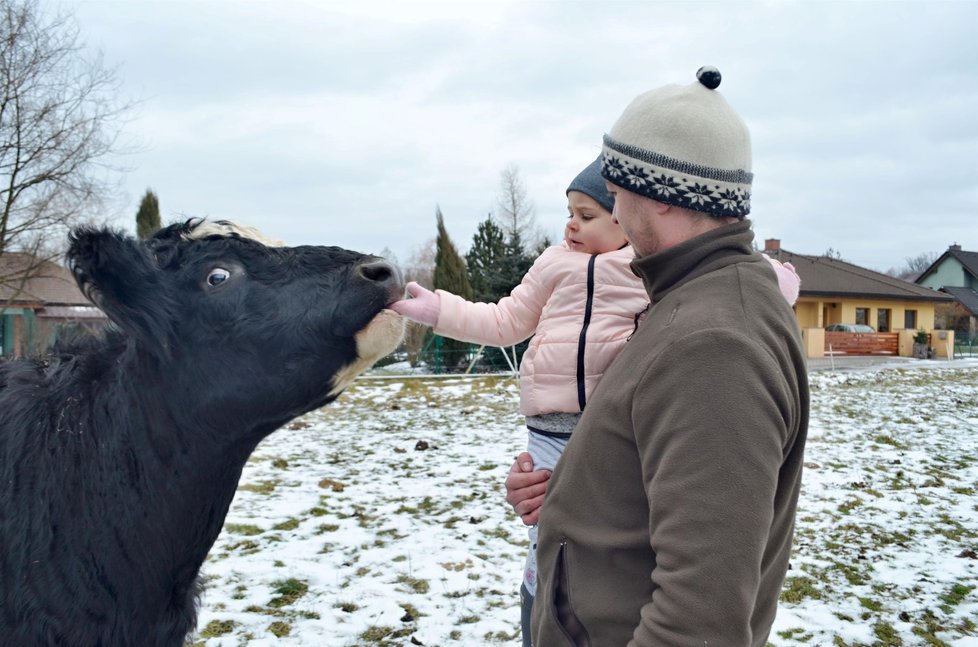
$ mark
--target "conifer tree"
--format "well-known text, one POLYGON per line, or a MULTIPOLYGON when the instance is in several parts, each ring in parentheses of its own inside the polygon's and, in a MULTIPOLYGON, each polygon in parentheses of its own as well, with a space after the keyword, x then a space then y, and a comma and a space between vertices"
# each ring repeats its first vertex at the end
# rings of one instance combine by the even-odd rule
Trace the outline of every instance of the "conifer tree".
POLYGON ((161 225, 158 198, 151 189, 147 191, 141 202, 136 218, 137 235, 139 239, 147 239, 160 229, 161 225))
MULTIPOLYGON (((468 279, 465 263, 448 234, 440 208, 436 208, 437 232, 435 266, 433 276, 433 289, 442 289, 471 301, 473 295, 471 286, 468 279)), ((450 369, 457 366, 467 359, 466 355, 469 345, 465 343, 444 338, 440 346, 440 360, 444 363, 445 367, 450 369)))
MULTIPOLYGON (((535 259, 526 253, 522 237, 518 231, 508 237, 503 247, 503 255, 496 266, 496 272, 492 286, 498 296, 493 301, 509 294, 522 281, 535 259)), ((497 368, 504 368, 505 362, 496 349, 486 349, 486 362, 497 368)), ((530 341, 526 340, 515 345, 515 358, 517 366, 522 359, 523 355, 530 341)))
POLYGON ((499 280, 502 284, 509 285, 506 294, 521 282, 523 277, 533 264, 534 259, 526 253, 522 237, 518 231, 509 236, 504 247, 504 255, 500 267, 500 275, 499 280))
MULTIPOLYGON (((469 279, 473 289, 474 300, 494 303, 510 294, 514 288, 522 282, 524 276, 532 265, 534 258, 528 255, 524 249, 521 235, 518 232, 507 237, 502 228, 496 224, 490 214, 484 222, 480 223, 471 248, 466 257, 468 263, 469 279)), ((506 370, 508 363, 503 357, 500 348, 485 348, 480 365, 506 370)), ((528 341, 524 341, 514 346, 517 363, 528 345, 528 341)))
POLYGON ((485 302, 494 302, 509 293, 513 286, 507 286, 501 279, 503 260, 505 256, 505 243, 503 230, 492 220, 491 214, 480 224, 474 236, 470 250, 466 255, 469 282, 472 288, 474 301, 485 302))

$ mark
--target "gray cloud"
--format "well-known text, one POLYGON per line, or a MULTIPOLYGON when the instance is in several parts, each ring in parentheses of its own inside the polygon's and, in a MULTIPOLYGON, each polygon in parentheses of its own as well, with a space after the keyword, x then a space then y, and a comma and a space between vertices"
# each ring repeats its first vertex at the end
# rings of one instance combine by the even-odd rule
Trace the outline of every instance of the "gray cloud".
POLYGON ((398 3, 334 3, 88 2, 73 4, 84 38, 120 67, 128 91, 145 99, 132 131, 146 147, 126 163, 137 168, 126 178, 130 198, 117 209, 127 225, 146 187, 157 190, 165 216, 196 215, 241 219, 289 242, 338 244, 371 251, 389 247, 403 260, 434 233, 434 208, 439 204, 458 247, 466 249, 477 224, 495 205, 500 170, 517 163, 537 208, 537 223, 554 237, 565 219, 565 184, 598 153, 600 138, 635 95, 663 83, 689 83, 700 64, 715 64, 725 75, 720 90, 753 128, 755 171, 754 218, 758 238, 777 237, 793 252, 820 253, 832 246, 852 262, 884 270, 922 252, 942 251, 953 242, 978 250, 978 17, 972 2, 398 3))

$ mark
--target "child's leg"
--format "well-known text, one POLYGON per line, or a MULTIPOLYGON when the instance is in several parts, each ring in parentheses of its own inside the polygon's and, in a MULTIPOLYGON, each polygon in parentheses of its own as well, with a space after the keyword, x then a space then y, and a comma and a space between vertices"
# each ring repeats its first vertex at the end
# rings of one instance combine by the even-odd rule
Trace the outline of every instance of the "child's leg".
POLYGON ((529 548, 524 570, 523 581, 520 588, 521 608, 521 622, 523 641, 523 647, 531 647, 532 643, 530 626, 532 606, 535 596, 537 580, 537 557, 538 526, 531 526, 528 530, 529 548))
POLYGON ((534 596, 530 594, 525 585, 521 584, 520 590, 521 612, 522 647, 532 647, 531 630, 531 621, 534 596))
MULTIPOLYGON (((559 432, 541 432, 529 427, 526 449, 533 459, 533 469, 547 469, 552 471, 565 447, 578 417, 565 414, 553 414, 562 417, 563 423, 557 426, 559 432)), ((530 540, 530 548, 526 556, 526 563, 523 567, 523 582, 520 586, 520 625, 523 631, 523 647, 532 647, 533 641, 530 635, 530 618, 533 607, 533 599, 537 593, 537 526, 530 526, 528 533, 530 540)), ((538 422, 544 418, 535 418, 538 422)))

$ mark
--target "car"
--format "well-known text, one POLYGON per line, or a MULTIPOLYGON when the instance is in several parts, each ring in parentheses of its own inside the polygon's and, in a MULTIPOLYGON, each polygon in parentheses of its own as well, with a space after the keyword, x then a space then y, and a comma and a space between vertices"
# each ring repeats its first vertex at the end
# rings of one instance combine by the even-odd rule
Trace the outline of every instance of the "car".
POLYGON ((865 333, 875 333, 876 331, 872 326, 860 324, 844 324, 838 323, 836 324, 832 324, 825 327, 826 331, 846 332, 865 333))

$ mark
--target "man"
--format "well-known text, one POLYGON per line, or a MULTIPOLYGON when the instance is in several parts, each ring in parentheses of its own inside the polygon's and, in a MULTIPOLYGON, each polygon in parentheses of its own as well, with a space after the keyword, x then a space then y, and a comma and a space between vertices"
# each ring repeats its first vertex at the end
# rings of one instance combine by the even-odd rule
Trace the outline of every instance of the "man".
MULTIPOLYGON (((598 385, 549 483, 539 519, 539 582, 532 623, 533 643, 539 647, 566 645, 597 647, 685 645, 765 646, 789 559, 808 420, 808 391, 805 360, 794 315, 779 291, 771 266, 753 250, 749 214, 751 153, 748 128, 717 91, 721 75, 713 68, 701 68, 693 85, 662 87, 635 98, 604 139, 602 175, 616 198, 614 214, 635 250, 634 271, 643 279, 652 303, 646 318, 598 385)), ((507 483, 509 499, 527 522, 535 517, 525 497, 539 494, 539 482, 515 468, 507 483)))

